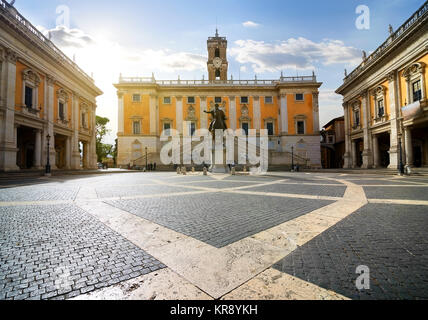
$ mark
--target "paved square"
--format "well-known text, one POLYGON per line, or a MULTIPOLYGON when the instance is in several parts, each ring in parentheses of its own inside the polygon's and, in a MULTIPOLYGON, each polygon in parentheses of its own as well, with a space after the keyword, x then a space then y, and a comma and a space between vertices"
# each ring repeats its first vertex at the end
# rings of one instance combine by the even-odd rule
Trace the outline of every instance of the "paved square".
POLYGON ((261 196, 245 195, 222 193, 206 193, 208 194, 171 197, 159 201, 159 199, 146 199, 111 201, 107 203, 120 209, 124 210, 178 232, 197 239, 215 247, 220 248, 295 218, 332 203, 331 201, 322 201, 273 197, 268 202, 261 196))
POLYGON ((0 299, 60 299, 69 298, 140 276, 157 270, 165 266, 161 263, 125 239, 102 224, 90 215, 73 205, 58 206, 0 207, 0 299))
POLYGON ((295 251, 275 265, 276 269, 354 299, 428 299, 428 212, 426 207, 420 206, 369 204, 295 251), (370 271, 371 286, 370 290, 357 290, 355 283, 357 278, 356 269, 362 265, 369 267, 370 271))
POLYGON ((0 180, 0 299, 227 299, 428 299, 428 178, 328 173, 288 173, 274 172, 264 176, 240 175, 215 175, 163 173, 124 173, 114 174, 62 176, 0 180), (357 290, 355 283, 357 278, 356 269, 360 264, 370 268, 370 290, 357 290))

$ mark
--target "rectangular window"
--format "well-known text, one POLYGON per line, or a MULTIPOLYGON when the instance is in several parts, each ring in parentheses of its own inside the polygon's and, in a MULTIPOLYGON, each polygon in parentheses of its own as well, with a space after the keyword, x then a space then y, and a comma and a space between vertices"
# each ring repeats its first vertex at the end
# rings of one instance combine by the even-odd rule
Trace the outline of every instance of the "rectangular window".
POLYGON ((141 134, 141 125, 140 121, 134 121, 133 124, 133 134, 137 135, 140 134, 141 134))
POLYGON ((359 110, 356 110, 354 113, 354 124, 355 126, 359 126, 360 124, 360 115, 359 110))
POLYGON ((304 101, 304 95, 300 93, 299 93, 295 95, 295 100, 298 101, 304 101))
POLYGON ((269 136, 273 136, 274 134, 274 126, 272 122, 268 122, 267 125, 268 134, 269 136))
POLYGON ((382 99, 380 100, 378 100, 378 117, 383 117, 385 113, 384 102, 384 100, 382 99))
POLYGON ((416 102, 422 100, 422 93, 421 86, 421 82, 419 79, 418 81, 414 82, 412 86, 413 86, 413 102, 416 102))
POLYGON ((169 136, 170 134, 171 124, 169 123, 164 123, 163 129, 165 134, 165 135, 169 136))
POLYGON ((59 117, 61 120, 65 120, 64 104, 63 102, 59 102, 59 117))
POLYGON ((25 89, 25 106, 28 108, 33 108, 33 88, 26 86, 25 89))
POLYGON ((163 101, 164 99, 164 102, 162 103, 167 104, 171 104, 171 98, 169 97, 164 97, 163 101))
POLYGON ((305 134, 305 122, 303 121, 297 121, 297 134, 301 135, 305 134))
POLYGON ((266 96, 265 99, 265 104, 273 104, 273 97, 271 96, 266 96))
POLYGON ((84 113, 82 113, 82 126, 83 128, 87 128, 86 119, 86 114, 84 113))
POLYGON ((133 99, 132 97, 133 101, 134 102, 141 102, 141 96, 138 94, 133 94, 133 99))
POLYGON ((247 123, 242 123, 242 128, 247 136, 248 136, 249 130, 249 124, 247 123))
POLYGON ((241 97, 241 104, 248 104, 249 98, 247 97, 241 97))
POLYGON ((195 97, 189 97, 187 98, 188 104, 195 104, 195 97))
POLYGON ((215 103, 217 104, 222 103, 222 97, 215 97, 215 103))

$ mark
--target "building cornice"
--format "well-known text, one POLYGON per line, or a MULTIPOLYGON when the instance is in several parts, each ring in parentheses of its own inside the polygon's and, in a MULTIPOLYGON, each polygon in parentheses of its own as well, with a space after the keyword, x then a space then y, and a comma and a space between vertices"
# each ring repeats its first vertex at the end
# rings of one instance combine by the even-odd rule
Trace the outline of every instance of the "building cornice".
POLYGON ((59 64, 76 77, 83 83, 99 95, 103 92, 94 84, 94 80, 89 76, 74 62, 69 58, 26 19, 12 6, 6 0, 0 0, 0 21, 6 24, 25 39, 31 43, 31 45, 37 48, 47 55, 57 63, 59 64))
POLYGON ((344 82, 337 90, 336 93, 343 94, 344 90, 353 84, 358 79, 359 79, 375 66, 380 60, 393 51, 404 41, 408 39, 412 34, 418 31, 420 27, 426 25, 426 21, 428 18, 428 1, 426 1, 423 6, 418 9, 405 23, 398 28, 395 32, 391 33, 390 37, 369 56, 365 58, 363 62, 355 69, 350 74, 345 77, 344 82))

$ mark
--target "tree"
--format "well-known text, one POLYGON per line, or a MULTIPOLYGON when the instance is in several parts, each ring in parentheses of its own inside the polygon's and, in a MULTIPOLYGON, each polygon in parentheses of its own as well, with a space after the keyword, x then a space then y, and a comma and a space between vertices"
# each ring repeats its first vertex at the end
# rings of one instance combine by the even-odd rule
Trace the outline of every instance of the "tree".
POLYGON ((112 154, 113 149, 113 145, 109 144, 105 144, 102 142, 104 138, 104 137, 111 131, 107 129, 107 125, 110 121, 108 118, 104 117, 96 116, 96 144, 97 160, 98 162, 102 162, 107 156, 112 154))

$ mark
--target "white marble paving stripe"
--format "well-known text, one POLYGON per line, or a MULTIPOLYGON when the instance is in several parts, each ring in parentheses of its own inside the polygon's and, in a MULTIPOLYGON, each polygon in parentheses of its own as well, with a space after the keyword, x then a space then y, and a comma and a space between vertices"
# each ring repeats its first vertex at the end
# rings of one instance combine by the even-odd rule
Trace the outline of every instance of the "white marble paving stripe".
POLYGON ((319 196, 300 194, 279 193, 261 192, 252 191, 232 190, 228 189, 226 190, 222 190, 222 192, 230 192, 238 194, 254 195, 263 196, 274 197, 295 198, 306 199, 317 200, 338 201, 343 199, 339 197, 319 196))
POLYGON ((428 201, 424 200, 416 200, 396 199, 369 199, 368 201, 369 203, 382 204, 392 204, 405 205, 424 206, 428 206, 428 201))
POLYGON ((168 268, 157 271, 108 287, 97 290, 88 294, 81 295, 69 300, 116 300, 203 300, 212 300, 212 298, 201 290, 168 268))
POLYGON ((222 300, 348 300, 350 299, 333 291, 327 290, 311 283, 278 271, 274 269, 270 268, 252 279, 248 282, 223 297, 222 300))

